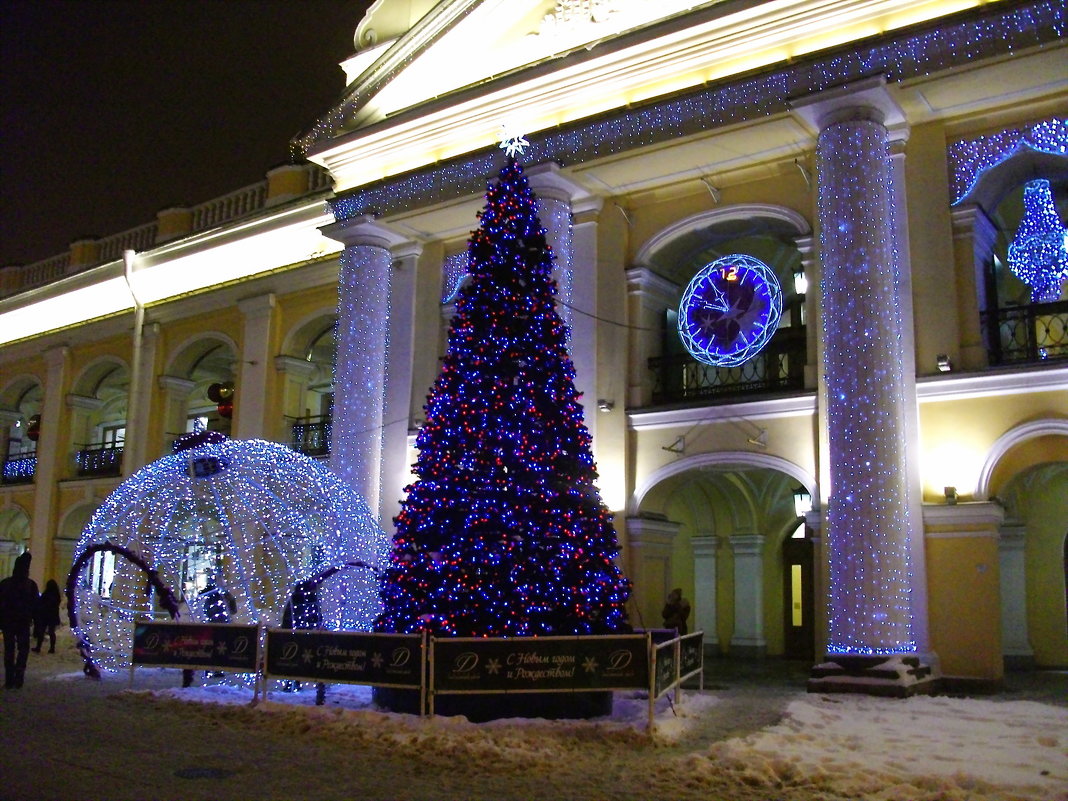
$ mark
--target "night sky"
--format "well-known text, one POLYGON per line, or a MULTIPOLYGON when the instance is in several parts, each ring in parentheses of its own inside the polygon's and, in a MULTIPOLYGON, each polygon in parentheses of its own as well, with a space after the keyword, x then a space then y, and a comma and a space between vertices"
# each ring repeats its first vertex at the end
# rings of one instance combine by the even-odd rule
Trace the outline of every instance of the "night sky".
POLYGON ((168 206, 199 203, 263 179, 267 170, 288 160, 290 139, 309 126, 341 97, 345 78, 337 63, 353 53, 352 36, 370 0, 0 0, 0 265, 29 263, 64 252, 72 241, 85 236, 107 236, 154 220, 157 211, 168 206))

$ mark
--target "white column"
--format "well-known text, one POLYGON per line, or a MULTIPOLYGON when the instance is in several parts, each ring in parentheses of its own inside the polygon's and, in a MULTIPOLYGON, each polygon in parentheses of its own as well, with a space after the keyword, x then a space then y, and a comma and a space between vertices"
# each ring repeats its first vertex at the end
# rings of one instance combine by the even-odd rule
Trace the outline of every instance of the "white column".
POLYGON ((763 625, 763 548, 765 537, 759 534, 740 534, 729 537, 734 559, 734 631, 730 643, 731 653, 754 656, 763 656, 766 649, 763 625))
POLYGON ((152 396, 152 386, 155 370, 160 332, 159 323, 143 325, 141 336, 141 342, 139 354, 140 366, 138 370, 131 369, 131 383, 129 389, 125 438, 123 449, 122 474, 125 479, 154 459, 149 459, 149 431, 152 396), (132 380, 135 373, 137 377, 136 383, 132 380))
POLYGON ((390 312, 384 404, 384 418, 382 452, 382 492, 378 510, 383 527, 387 532, 391 531, 391 521, 399 513, 404 494, 403 489, 410 480, 409 429, 411 424, 412 386, 413 378, 412 369, 415 356, 415 293, 417 265, 422 248, 414 243, 393 249, 395 258, 391 275, 390 312))
POLYGON ((1025 563, 1026 528, 1021 523, 1005 523, 1000 528, 998 546, 1000 574, 1001 622, 1003 652, 1008 662, 1033 663, 1034 654, 1029 637, 1026 602, 1027 598, 1025 563))
POLYGON ((691 540, 694 569, 694 617, 693 630, 704 630, 704 645, 709 646, 718 646, 718 625, 716 595, 717 591, 716 573, 717 565, 717 536, 705 534, 693 536, 691 540))
POLYGON ((62 473, 62 460, 69 459, 70 454, 59 436, 63 417, 65 392, 70 366, 70 349, 64 345, 45 350, 44 359, 46 369, 41 410, 40 436, 37 443, 33 515, 31 523, 29 549, 34 556, 31 565, 31 575, 40 584, 48 569, 49 545, 56 527, 55 512, 58 482, 62 473))
POLYGON ((386 367, 390 314, 389 305, 392 262, 391 248, 404 244, 407 240, 367 215, 333 224, 320 229, 325 235, 346 245, 340 259, 334 381, 334 406, 330 463, 333 470, 351 487, 364 498, 372 510, 379 510, 380 501, 386 367))
POLYGON ((195 382, 177 376, 161 375, 157 377, 157 385, 163 391, 164 401, 164 431, 168 438, 167 446, 168 450, 174 438, 181 435, 185 430, 188 411, 188 399, 195 386, 195 382))
POLYGON ((827 410, 829 486, 826 514, 829 569, 829 653, 873 656, 915 652, 925 645, 923 587, 922 520, 916 517, 918 484, 911 475, 914 464, 908 452, 915 393, 911 362, 911 299, 903 295, 897 193, 890 153, 888 127, 905 119, 880 80, 824 93, 800 110, 816 121, 818 206, 822 258, 820 333, 827 410))
POLYGON ((264 438, 266 427, 265 416, 268 404, 268 390, 267 381, 273 340, 272 331, 276 301, 275 294, 269 294, 240 300, 237 305, 244 318, 243 342, 239 359, 240 363, 236 389, 236 424, 233 437, 237 439, 264 438))

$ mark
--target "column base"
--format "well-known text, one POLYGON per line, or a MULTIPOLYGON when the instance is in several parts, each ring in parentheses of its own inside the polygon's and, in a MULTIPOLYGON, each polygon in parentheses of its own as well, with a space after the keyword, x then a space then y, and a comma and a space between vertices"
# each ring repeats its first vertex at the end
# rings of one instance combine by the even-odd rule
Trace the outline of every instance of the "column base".
POLYGON ((851 693, 900 698, 933 693, 939 688, 940 678, 932 667, 913 655, 871 656, 849 655, 827 655, 827 661, 814 666, 807 682, 807 692, 834 693, 851 693))

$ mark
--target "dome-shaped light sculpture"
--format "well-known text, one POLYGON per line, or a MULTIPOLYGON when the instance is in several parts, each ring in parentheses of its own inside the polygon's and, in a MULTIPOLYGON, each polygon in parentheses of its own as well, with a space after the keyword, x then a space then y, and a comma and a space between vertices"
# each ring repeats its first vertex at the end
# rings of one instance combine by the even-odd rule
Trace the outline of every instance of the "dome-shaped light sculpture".
POLYGON ((119 486, 93 515, 75 549, 75 571, 69 581, 76 633, 96 664, 113 670, 129 666, 133 623, 139 617, 171 618, 164 588, 173 591, 183 619, 280 625, 286 605, 298 584, 311 580, 317 587, 323 628, 367 630, 380 611, 376 576, 388 552, 388 542, 364 501, 321 464, 280 444, 261 440, 229 440, 217 432, 202 431, 179 438, 174 453, 148 465, 119 486))

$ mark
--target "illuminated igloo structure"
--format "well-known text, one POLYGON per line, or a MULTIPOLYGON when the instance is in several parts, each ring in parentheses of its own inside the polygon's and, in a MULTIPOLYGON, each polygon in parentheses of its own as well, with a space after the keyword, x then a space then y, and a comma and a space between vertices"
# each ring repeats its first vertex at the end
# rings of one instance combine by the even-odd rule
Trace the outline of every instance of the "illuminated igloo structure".
POLYGON ((149 464, 120 485, 95 512, 75 548, 75 559, 105 542, 119 548, 94 552, 71 577, 77 621, 76 633, 91 650, 94 663, 117 670, 129 666, 133 620, 142 617, 168 620, 167 599, 151 587, 148 574, 122 553, 136 555, 179 600, 183 620, 281 625, 285 608, 297 584, 328 575, 317 590, 323 628, 367 631, 380 610, 377 578, 388 552, 388 540, 364 500, 321 464, 278 443, 260 440, 230 440, 213 431, 181 437, 173 454, 149 464))

